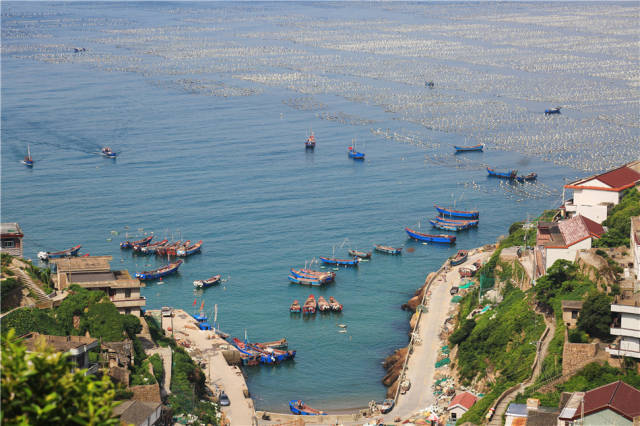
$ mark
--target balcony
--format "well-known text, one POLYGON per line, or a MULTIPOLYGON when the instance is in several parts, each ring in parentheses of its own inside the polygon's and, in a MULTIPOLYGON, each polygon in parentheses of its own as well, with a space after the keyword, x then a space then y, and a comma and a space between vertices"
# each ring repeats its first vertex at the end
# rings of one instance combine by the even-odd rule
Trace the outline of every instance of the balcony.
POLYGON ((114 297, 110 297, 110 299, 114 305, 118 308, 141 307, 146 305, 146 297, 142 296, 138 298, 118 299, 114 297))
POLYGON ((605 349, 610 355, 617 356, 624 356, 636 358, 640 359, 640 352, 622 349, 619 348, 619 345, 611 345, 605 349))
POLYGON ((610 328, 610 335, 631 337, 640 339, 640 330, 635 329, 621 328, 612 328, 614 327, 610 328))

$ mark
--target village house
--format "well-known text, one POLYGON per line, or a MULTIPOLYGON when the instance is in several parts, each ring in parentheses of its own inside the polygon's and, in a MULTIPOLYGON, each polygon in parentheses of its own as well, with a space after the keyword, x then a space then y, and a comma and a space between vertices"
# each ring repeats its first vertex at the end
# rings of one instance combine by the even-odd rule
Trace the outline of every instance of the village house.
POLYGON ((561 411, 557 421, 557 426, 571 426, 577 424, 585 426, 593 426, 610 425, 614 426, 631 425, 640 420, 640 391, 621 381, 617 381, 586 392, 575 392, 571 394, 563 394, 561 401, 561 411))
POLYGON ((594 238, 600 238, 605 232, 603 227, 599 224, 588 218, 581 215, 577 215, 571 218, 557 222, 539 222, 537 230, 536 257, 538 260, 538 274, 541 275, 559 259, 564 259, 570 261, 575 261, 578 250, 590 249, 594 238))
POLYGON ((617 296, 611 306, 611 310, 615 315, 613 325, 610 329, 610 334, 619 337, 615 343, 606 348, 606 351, 613 356, 625 356, 640 359, 640 292, 626 296, 622 295, 617 296))
POLYGON ((114 408, 112 417, 118 418, 122 424, 126 425, 145 426, 152 426, 157 424, 161 424, 162 410, 162 404, 159 402, 151 402, 131 400, 124 401, 114 408))
POLYGON ((581 215, 590 219, 599 224, 603 222, 607 217, 609 209, 620 202, 622 191, 640 183, 640 160, 638 160, 602 174, 588 177, 564 185, 564 189, 573 189, 573 198, 565 201, 561 207, 566 216, 581 215))
POLYGON ((581 311, 583 303, 582 301, 570 300, 562 300, 561 304, 563 323, 569 328, 576 328, 579 314, 580 310, 581 311))
POLYGON ((97 290, 105 292, 121 314, 130 314, 141 317, 141 310, 146 304, 146 299, 140 295, 141 284, 139 280, 131 277, 127 270, 111 270, 110 263, 112 256, 93 256, 91 257, 76 257, 60 259, 52 259, 51 263, 56 266, 52 277, 56 290, 63 291, 73 284, 91 290, 97 290))
POLYGON ((505 426, 548 426, 556 423, 558 414, 560 413, 559 409, 554 407, 541 407, 539 399, 529 398, 526 404, 511 403, 508 407, 505 413, 505 426))
POLYGON ((34 332, 20 336, 28 351, 34 351, 43 343, 52 348, 57 352, 66 352, 69 354, 68 361, 72 362, 73 370, 77 368, 82 369, 88 369, 87 374, 95 374, 98 370, 98 364, 89 362, 89 352, 94 349, 98 348, 98 341, 90 337, 80 336, 58 336, 46 335, 34 332))
POLYGON ((14 256, 21 257, 23 256, 23 248, 22 239, 24 235, 18 223, 0 223, 0 235, 1 243, 0 252, 9 254, 14 256))
POLYGON ((635 292, 640 292, 640 216, 636 216, 631 218, 630 241, 630 249, 633 262, 634 287, 633 290, 635 292))
POLYGON ((452 399, 447 409, 449 412, 450 419, 454 422, 458 419, 465 413, 474 405, 478 398, 474 395, 469 392, 465 392, 459 393, 452 399))

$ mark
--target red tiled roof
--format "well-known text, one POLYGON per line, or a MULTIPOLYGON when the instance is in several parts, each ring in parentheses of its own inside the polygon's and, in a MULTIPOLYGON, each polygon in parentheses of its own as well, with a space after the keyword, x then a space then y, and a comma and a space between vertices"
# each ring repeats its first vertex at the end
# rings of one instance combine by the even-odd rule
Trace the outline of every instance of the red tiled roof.
POLYGON ((636 183, 640 181, 640 173, 631 168, 623 166, 605 173, 578 180, 565 186, 569 188, 578 188, 583 186, 587 188, 596 189, 600 189, 606 191, 614 190, 618 191, 634 185, 636 183), (609 188, 601 188, 583 185, 591 180, 596 179, 611 187, 609 188))
MULTIPOLYGON (((606 409, 610 409, 630 420, 640 415, 640 390, 637 389, 621 381, 617 381, 586 392, 584 398, 584 415, 586 415, 606 409)), ((573 419, 580 417, 582 414, 582 402, 577 410, 573 419)))
POLYGON ((604 228, 599 224, 581 215, 578 215, 566 220, 558 222, 558 228, 564 240, 565 246, 568 247, 589 237, 594 237, 599 238, 604 232, 604 228))
POLYGON ((460 405, 468 410, 474 405, 477 400, 476 396, 468 392, 463 392, 457 394, 452 400, 447 408, 451 408, 456 405, 460 405))

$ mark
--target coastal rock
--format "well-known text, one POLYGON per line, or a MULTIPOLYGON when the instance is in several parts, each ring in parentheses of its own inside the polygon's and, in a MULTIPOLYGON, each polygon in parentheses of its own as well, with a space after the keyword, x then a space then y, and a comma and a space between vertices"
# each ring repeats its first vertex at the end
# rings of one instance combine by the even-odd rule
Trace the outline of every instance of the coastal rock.
POLYGON ((395 393, 395 388, 397 385, 398 378, 402 370, 405 359, 408 351, 408 347, 404 347, 395 351, 394 353, 385 359, 383 366, 387 372, 387 373, 382 380, 382 383, 386 386, 390 388, 388 391, 388 396, 392 389, 394 389, 391 394, 395 393))
POLYGON ((422 299, 420 296, 413 296, 407 303, 402 305, 403 309, 411 311, 411 312, 415 312, 417 308, 420 304, 422 299))
POLYGON ((414 331, 417 324, 418 318, 418 314, 416 311, 412 316, 410 320, 410 329, 414 331))

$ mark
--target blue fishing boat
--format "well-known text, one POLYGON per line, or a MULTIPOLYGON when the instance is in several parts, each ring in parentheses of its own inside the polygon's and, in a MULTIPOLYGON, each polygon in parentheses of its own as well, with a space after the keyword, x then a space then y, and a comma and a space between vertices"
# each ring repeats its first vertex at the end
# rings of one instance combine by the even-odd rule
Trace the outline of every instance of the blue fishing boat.
POLYGON ((290 409, 293 414, 300 415, 327 415, 323 411, 312 408, 307 405, 301 400, 290 400, 289 403, 290 409))
POLYGON ((117 153, 113 151, 112 150, 110 147, 103 147, 101 150, 101 155, 105 156, 105 157, 114 159, 117 157, 117 153))
POLYGON ((319 257, 319 258, 323 263, 327 264, 343 266, 357 266, 359 262, 359 258, 355 257, 351 259, 342 259, 323 257, 319 257))
POLYGON ((474 222, 468 223, 456 223, 446 222, 435 220, 429 220, 430 224, 435 228, 444 230, 449 231, 453 231, 455 232, 468 229, 477 225, 477 222, 473 223, 474 222))
POLYGON ((456 149, 456 153, 460 152, 479 151, 483 151, 485 145, 483 144, 477 144, 479 145, 469 146, 454 146, 455 151, 456 149))
POLYGON ((293 360, 295 358, 296 352, 295 350, 290 351, 286 350, 279 350, 271 347, 265 346, 259 343, 251 343, 247 342, 247 346, 255 351, 265 355, 275 357, 275 362, 278 363, 289 360, 293 360))
POLYGON ((305 142, 305 148, 313 150, 314 149, 316 144, 315 137, 313 132, 312 130, 306 141, 305 142))
POLYGON ((289 281, 296 284, 314 286, 321 286, 326 283, 317 278, 303 277, 298 277, 290 274, 288 277, 289 281))
POLYGON ((135 273, 135 277, 141 280, 146 280, 155 279, 175 273, 183 262, 183 260, 178 260, 177 262, 171 263, 160 268, 154 270, 135 273))
POLYGON ((143 247, 148 246, 152 239, 153 239, 153 235, 142 238, 141 240, 131 242, 129 241, 128 240, 120 243, 120 248, 123 249, 129 249, 135 247, 133 246, 143 247))
POLYGON ((498 172, 494 169, 487 167, 487 169, 489 176, 491 176, 506 179, 516 179, 517 175, 517 170, 511 170, 507 172, 498 172))
POLYGON ((28 149, 27 156, 25 156, 22 162, 25 166, 29 167, 33 167, 34 163, 34 162, 30 153, 30 147, 28 144, 28 149))
POLYGON ((375 246, 374 244, 374 249, 379 252, 386 253, 386 254, 399 255, 402 253, 402 248, 395 248, 393 247, 376 244, 375 246))
POLYGON ((479 218, 479 211, 477 210, 465 211, 461 210, 457 210, 439 206, 435 204, 434 206, 441 216, 446 217, 448 216, 453 217, 466 218, 471 219, 475 219, 479 218))
POLYGON ((236 338, 232 338, 232 343, 240 352, 250 356, 258 356, 260 363, 265 364, 273 364, 277 361, 274 355, 262 353, 252 348, 246 343, 236 338))
POLYGON ((296 269, 290 268, 290 275, 296 278, 311 279, 320 281, 322 283, 327 283, 332 282, 335 278, 336 274, 332 271, 325 272, 321 271, 317 271, 309 269, 296 269))
POLYGON ((82 246, 78 245, 69 249, 57 252, 39 252, 37 255, 40 260, 47 261, 48 259, 68 257, 77 256, 79 251, 82 246))
POLYGON ((180 257, 184 257, 200 252, 202 244, 202 239, 195 244, 190 246, 183 246, 177 249, 176 251, 176 255, 180 257))
POLYGON ((560 111, 561 107, 554 107, 556 108, 545 109, 545 115, 559 114, 561 113, 560 111))
POLYGON ((456 236, 443 234, 435 235, 418 232, 407 227, 405 227, 405 230, 410 237, 416 240, 421 241, 452 244, 456 242, 456 236))
POLYGON ((531 172, 533 173, 527 174, 529 175, 517 176, 516 179, 519 180, 517 181, 522 183, 526 181, 533 181, 537 179, 537 173, 531 172))
POLYGON ((459 265, 463 263, 467 260, 468 256, 468 251, 466 250, 459 250, 456 255, 452 258, 450 260, 450 264, 451 266, 455 266, 459 265))
POLYGON ((364 160, 365 156, 365 153, 355 151, 352 147, 349 147, 349 149, 348 156, 353 159, 356 160, 364 160))
POLYGON ((469 224, 474 226, 478 224, 479 223, 479 219, 455 219, 438 216, 433 219, 439 222, 445 223, 456 224, 464 225, 469 224))
POLYGON ((349 253, 350 256, 357 257, 361 259, 370 259, 372 255, 372 253, 370 252, 366 252, 360 251, 353 249, 349 249, 348 253, 349 253))

